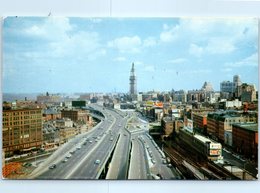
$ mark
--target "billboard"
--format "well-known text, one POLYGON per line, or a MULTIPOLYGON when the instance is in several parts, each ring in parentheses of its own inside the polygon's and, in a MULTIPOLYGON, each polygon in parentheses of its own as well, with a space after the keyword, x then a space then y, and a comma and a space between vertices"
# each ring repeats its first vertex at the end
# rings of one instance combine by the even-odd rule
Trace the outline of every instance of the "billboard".
POLYGON ((86 101, 72 101, 72 107, 85 107, 86 105, 86 101))

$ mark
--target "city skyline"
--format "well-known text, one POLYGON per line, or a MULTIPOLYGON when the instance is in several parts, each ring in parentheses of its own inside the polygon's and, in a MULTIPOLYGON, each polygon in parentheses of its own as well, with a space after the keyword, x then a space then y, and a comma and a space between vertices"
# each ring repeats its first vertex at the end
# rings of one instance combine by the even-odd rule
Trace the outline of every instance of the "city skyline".
POLYGON ((257 19, 200 19, 158 18, 141 18, 137 19, 123 18, 74 18, 52 17, 45 18, 41 17, 9 17, 4 20, 3 35, 3 92, 12 93, 59 92, 67 93, 78 92, 129 92, 129 78, 131 65, 134 61, 136 71, 138 92, 153 90, 160 91, 200 89, 205 81, 212 83, 214 90, 219 91, 220 82, 227 80, 232 81, 233 75, 238 74, 243 82, 255 84, 258 89, 258 29, 257 19))

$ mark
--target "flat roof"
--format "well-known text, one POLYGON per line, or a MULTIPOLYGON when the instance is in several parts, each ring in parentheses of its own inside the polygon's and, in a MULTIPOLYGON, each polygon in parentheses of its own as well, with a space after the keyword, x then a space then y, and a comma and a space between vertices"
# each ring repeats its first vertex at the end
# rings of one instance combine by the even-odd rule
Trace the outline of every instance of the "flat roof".
POLYGON ((249 131, 258 132, 258 124, 256 123, 237 123, 233 124, 233 125, 239 128, 241 128, 249 131))
POLYGON ((212 142, 210 139, 200 135, 196 134, 193 136, 204 143, 208 142, 212 142))

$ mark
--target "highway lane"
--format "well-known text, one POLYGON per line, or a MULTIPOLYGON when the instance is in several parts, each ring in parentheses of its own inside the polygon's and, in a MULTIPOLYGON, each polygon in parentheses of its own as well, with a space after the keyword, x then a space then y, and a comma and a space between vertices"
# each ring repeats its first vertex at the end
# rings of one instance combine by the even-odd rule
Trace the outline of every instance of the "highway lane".
POLYGON ((132 139, 132 147, 130 165, 129 170, 128 179, 149 179, 150 173, 149 169, 148 164, 144 150, 143 143, 142 145, 141 141, 136 137, 132 139))
MULTIPOLYGON (((72 153, 70 158, 66 158, 65 157, 67 155, 69 155, 69 153, 65 152, 63 153, 63 157, 64 157, 61 161, 55 163, 57 166, 57 168, 53 169, 49 169, 48 171, 41 175, 36 178, 39 179, 50 179, 48 178, 55 179, 64 179, 64 175, 65 176, 70 172, 71 168, 73 168, 75 164, 79 163, 82 159, 84 159, 86 154, 90 152, 90 151, 96 144, 96 142, 91 142, 93 143, 87 142, 87 144, 81 146, 81 149, 77 149, 73 154, 72 153), (67 159, 67 162, 62 162, 66 159, 67 159)), ((75 148, 76 150, 76 147, 75 148)))
POLYGON ((109 157, 117 141, 119 133, 120 127, 117 125, 121 123, 121 118, 116 112, 112 111, 110 111, 110 116, 108 117, 113 117, 113 122, 108 131, 112 130, 106 134, 104 140, 102 140, 102 142, 97 148, 92 150, 90 154, 86 156, 86 158, 75 167, 74 168, 71 173, 64 178, 69 179, 97 179, 101 173, 101 172, 104 168, 109 157), (99 163, 94 163, 97 162, 97 159, 99 163))
POLYGON ((96 134, 94 130, 92 130, 92 132, 87 133, 80 136, 76 136, 75 138, 70 140, 68 143, 64 144, 46 160, 33 172, 32 177, 39 176, 41 176, 41 174, 47 171, 48 171, 49 167, 51 164, 55 164, 61 162, 70 151, 74 151, 74 150, 83 139, 85 137, 91 137, 96 134))
POLYGON ((138 135, 143 144, 143 150, 146 154, 148 159, 148 164, 150 168, 150 172, 155 175, 159 174, 163 179, 177 179, 177 173, 174 168, 170 168, 166 163, 163 163, 165 159, 166 158, 163 158, 161 154, 162 152, 150 135, 148 133, 148 122, 145 122, 147 121, 141 119, 136 113, 134 113, 132 118, 129 125, 129 131, 131 131, 132 135, 138 135), (148 152, 151 151, 151 153, 148 152), (148 147, 149 149, 146 148, 148 147))
POLYGON ((161 154, 160 153, 161 150, 159 148, 151 137, 147 132, 146 134, 142 135, 142 136, 144 143, 145 146, 149 146, 149 149, 152 153, 152 157, 149 156, 151 168, 150 168, 152 173, 156 175, 159 174, 162 176, 162 179, 178 179, 178 177, 177 173, 174 168, 170 167, 167 166, 169 165, 165 163, 164 165, 163 161, 165 160, 161 154), (152 163, 152 161, 153 160, 156 162, 152 163))
POLYGON ((128 162, 130 147, 130 135, 125 128, 126 124, 128 120, 126 119, 128 118, 125 113, 117 110, 113 110, 118 116, 117 122, 116 125, 118 127, 118 131, 120 135, 118 142, 114 151, 112 159, 109 165, 108 171, 106 177, 106 179, 127 179, 128 166, 128 162))
POLYGON ((109 155, 111 148, 111 144, 116 142, 116 136, 115 139, 112 141, 110 141, 110 137, 109 136, 104 140, 103 140, 99 147, 100 148, 95 149, 95 151, 91 152, 91 155, 86 158, 74 171, 64 178, 69 179, 95 179, 98 177, 97 175, 102 168, 102 165, 106 163, 105 162, 106 159, 109 155), (100 163, 96 163, 95 164, 96 160, 100 160, 100 163))
MULTIPOLYGON (((64 147, 60 149, 58 153, 54 156, 49 160, 48 164, 45 164, 45 170, 42 174, 37 177, 37 179, 65 179, 68 175, 74 178, 80 178, 84 179, 93 178, 94 175, 88 177, 74 174, 74 175, 70 173, 76 168, 80 168, 79 164, 85 163, 87 159, 86 158, 93 149, 97 149, 97 152, 108 152, 107 146, 112 148, 110 138, 105 136, 110 135, 107 131, 111 129, 111 134, 115 135, 117 128, 113 127, 116 122, 116 118, 112 114, 116 114, 112 111, 108 112, 106 109, 105 115, 110 114, 107 119, 109 121, 104 121, 99 125, 99 129, 95 129, 91 134, 86 134, 82 136, 72 140, 69 142, 66 148, 64 147), (94 142, 94 138, 92 144, 87 145, 81 149, 76 152, 71 156, 65 164, 61 162, 69 152, 79 145, 81 141, 83 136, 88 138, 95 137, 103 133, 108 133, 103 135, 103 137, 99 136, 100 138, 98 142, 94 142), (48 169, 49 165, 53 163, 57 164, 55 169, 48 169), (104 143, 106 145, 101 145, 105 139, 110 142, 110 144, 104 143), (47 167, 47 172, 46 170, 47 167)), ((95 160, 99 157, 96 152, 96 154, 90 156, 95 160)), ((92 164, 90 167, 90 162, 94 163, 90 160, 88 164, 90 168, 94 166, 92 164)))
POLYGON ((97 127, 89 132, 76 137, 57 150, 44 165, 45 167, 43 172, 38 175, 37 179, 97 179, 101 173, 105 168, 106 163, 116 145, 109 169, 112 177, 108 179, 126 179, 127 177, 129 147, 130 145, 130 136, 129 132, 130 130, 133 137, 138 136, 143 136, 145 143, 152 147, 151 149, 154 155, 156 162, 155 164, 151 164, 151 160, 147 160, 145 145, 141 141, 136 139, 135 147, 131 156, 137 157, 135 159, 131 159, 130 164, 134 165, 129 169, 128 174, 138 171, 129 179, 146 179, 152 176, 147 176, 152 170, 155 174, 160 173, 164 179, 171 179, 175 177, 171 169, 161 163, 162 159, 158 150, 157 150, 149 137, 145 134, 148 129, 148 123, 138 118, 134 112, 126 116, 127 113, 114 110, 109 110, 102 107, 92 105, 98 110, 102 111, 105 117, 97 127), (62 162, 67 154, 78 146, 82 146, 64 163, 62 162), (127 122, 130 115, 133 116, 132 123, 128 127, 129 131, 125 131, 125 125, 127 122), (49 170, 49 166, 54 163, 56 164, 56 168, 49 170), (88 138, 86 145, 82 145, 88 138), (120 138, 118 138, 120 133, 120 138), (89 142, 90 139, 92 143, 89 142))
POLYGON ((106 179, 118 179, 122 180, 123 179, 127 179, 128 166, 128 162, 130 147, 130 135, 128 132, 124 131, 125 132, 121 132, 119 140, 115 149, 113 157, 111 161, 109 169, 107 174, 106 179))

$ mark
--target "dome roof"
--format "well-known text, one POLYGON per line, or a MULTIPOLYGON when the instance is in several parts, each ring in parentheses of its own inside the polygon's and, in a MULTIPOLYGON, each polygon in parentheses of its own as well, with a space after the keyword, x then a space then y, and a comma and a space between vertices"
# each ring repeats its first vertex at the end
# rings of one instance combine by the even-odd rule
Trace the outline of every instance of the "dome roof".
POLYGON ((214 90, 211 83, 209 82, 205 82, 202 87, 202 91, 203 90, 210 92, 208 91, 214 91, 214 90))

